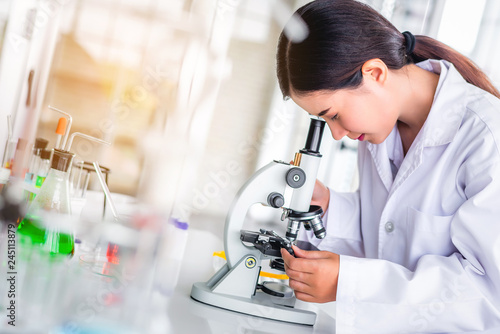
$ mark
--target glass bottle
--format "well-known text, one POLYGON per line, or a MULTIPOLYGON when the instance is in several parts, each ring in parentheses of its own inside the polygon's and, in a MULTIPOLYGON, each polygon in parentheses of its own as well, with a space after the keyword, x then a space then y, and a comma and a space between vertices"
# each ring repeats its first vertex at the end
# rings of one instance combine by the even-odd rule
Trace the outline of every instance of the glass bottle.
POLYGON ((74 236, 72 232, 66 228, 62 229, 59 218, 69 220, 71 213, 69 190, 69 170, 75 155, 70 152, 57 149, 53 149, 53 153, 51 167, 39 193, 29 207, 26 215, 18 227, 18 233, 20 237, 21 244, 31 243, 33 245, 40 245, 43 249, 51 254, 64 254, 69 255, 74 253, 74 236), (56 215, 50 216, 50 221, 41 220, 46 217, 45 212, 55 213, 56 215))
POLYGON ((45 149, 48 144, 48 141, 42 138, 36 138, 29 159, 28 169, 25 174, 26 189, 24 192, 25 200, 29 203, 34 199, 36 195, 33 190, 34 186, 36 179, 36 177, 41 160, 41 153, 43 149, 45 149))
POLYGON ((36 177, 35 186, 35 187, 40 188, 43 184, 47 176, 51 166, 50 163, 51 154, 51 150, 44 149, 41 151, 40 158, 40 163, 36 177))
POLYGON ((40 161, 41 152, 47 147, 48 143, 47 139, 40 138, 36 138, 35 141, 30 158, 28 170, 25 175, 25 182, 29 183, 33 183, 36 181, 35 178, 39 167, 40 161))

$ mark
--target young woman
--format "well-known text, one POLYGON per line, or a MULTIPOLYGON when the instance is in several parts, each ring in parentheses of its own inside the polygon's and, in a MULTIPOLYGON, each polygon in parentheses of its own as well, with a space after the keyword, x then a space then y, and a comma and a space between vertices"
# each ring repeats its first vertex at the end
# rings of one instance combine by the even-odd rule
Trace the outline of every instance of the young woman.
POLYGON ((310 114, 323 117, 336 141, 345 136, 358 141, 359 190, 354 193, 338 193, 317 182, 312 203, 321 205, 326 213, 324 219, 328 236, 320 241, 305 233, 301 237, 315 244, 321 251, 309 252, 295 248, 295 258, 283 251, 287 274, 298 299, 311 302, 336 302, 336 324, 338 333, 366 333, 467 332, 500 333, 500 95, 485 75, 467 58, 432 38, 400 32, 381 15, 371 8, 354 0, 316 0, 297 10, 310 32, 305 40, 296 43, 281 33, 277 55, 277 73, 282 92, 310 114))

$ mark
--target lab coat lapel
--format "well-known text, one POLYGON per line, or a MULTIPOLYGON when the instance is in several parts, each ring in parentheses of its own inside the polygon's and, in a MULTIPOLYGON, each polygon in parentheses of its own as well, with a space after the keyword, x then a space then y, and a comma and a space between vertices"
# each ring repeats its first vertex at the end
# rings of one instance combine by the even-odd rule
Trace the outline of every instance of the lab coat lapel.
POLYGON ((401 186, 422 163, 425 149, 450 143, 457 132, 464 116, 467 92, 466 87, 463 83, 464 80, 456 69, 449 62, 429 60, 427 63, 433 67, 434 72, 440 71, 440 77, 432 106, 426 121, 414 141, 406 155, 398 172, 390 190, 389 197, 401 186))
POLYGON ((391 169, 386 145, 375 145, 367 142, 367 147, 372 157, 374 164, 379 175, 388 193, 389 192, 393 183, 392 171, 391 169))

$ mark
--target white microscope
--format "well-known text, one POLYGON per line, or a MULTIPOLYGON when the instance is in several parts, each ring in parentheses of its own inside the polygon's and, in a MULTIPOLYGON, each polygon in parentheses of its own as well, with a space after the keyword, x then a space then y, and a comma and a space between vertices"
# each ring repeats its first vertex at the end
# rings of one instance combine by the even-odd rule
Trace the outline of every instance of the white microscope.
POLYGON ((285 248, 293 255, 291 243, 295 241, 301 222, 306 229, 312 229, 317 238, 324 238, 326 234, 321 218, 322 210, 319 206, 310 206, 321 157, 319 150, 325 123, 319 119, 311 119, 305 148, 296 153, 293 163, 274 161, 260 169, 246 182, 236 195, 226 219, 224 241, 225 252, 227 263, 206 282, 195 283, 192 288, 191 297, 200 302, 245 314, 299 324, 314 325, 317 313, 297 307, 293 290, 287 284, 270 281, 258 283, 262 260, 271 259, 271 267, 284 271, 284 267, 280 252, 281 248, 285 248), (289 219, 285 239, 274 232, 262 229, 258 232, 242 230, 247 211, 255 202, 283 210, 282 220, 289 219))

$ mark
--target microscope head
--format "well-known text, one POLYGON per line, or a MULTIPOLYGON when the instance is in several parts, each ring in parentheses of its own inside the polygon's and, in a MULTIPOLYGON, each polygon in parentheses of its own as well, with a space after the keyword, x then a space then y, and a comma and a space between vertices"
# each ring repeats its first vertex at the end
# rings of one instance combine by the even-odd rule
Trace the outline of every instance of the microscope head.
POLYGON ((290 205, 286 210, 285 216, 289 220, 286 234, 286 238, 292 242, 296 240, 300 224, 303 223, 305 229, 314 231, 315 236, 320 239, 324 239, 326 232, 321 217, 323 212, 320 206, 310 206, 320 162, 322 156, 319 151, 323 132, 325 124, 322 120, 313 118, 311 121, 305 147, 297 153, 294 162, 295 168, 290 169, 289 174, 296 170, 293 179, 301 179, 301 184, 294 184, 287 176, 287 185, 294 189, 290 205))

